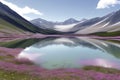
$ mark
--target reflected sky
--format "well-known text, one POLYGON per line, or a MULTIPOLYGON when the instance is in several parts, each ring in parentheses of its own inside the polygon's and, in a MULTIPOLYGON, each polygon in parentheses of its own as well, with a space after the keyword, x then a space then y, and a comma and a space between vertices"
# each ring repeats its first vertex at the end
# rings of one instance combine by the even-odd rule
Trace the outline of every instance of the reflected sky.
POLYGON ((69 68, 80 68, 88 65, 99 66, 111 68, 115 68, 120 69, 120 44, 115 43, 101 40, 93 39, 85 37, 77 37, 73 38, 60 38, 50 39, 43 41, 37 42, 39 43, 34 44, 31 46, 24 49, 18 56, 19 59, 26 58, 30 60, 37 65, 46 69, 52 69, 69 68))

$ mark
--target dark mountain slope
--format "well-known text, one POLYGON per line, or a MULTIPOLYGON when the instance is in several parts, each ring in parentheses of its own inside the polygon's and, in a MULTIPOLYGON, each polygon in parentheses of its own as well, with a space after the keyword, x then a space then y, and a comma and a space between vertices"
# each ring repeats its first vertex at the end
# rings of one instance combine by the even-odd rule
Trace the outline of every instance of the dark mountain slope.
MULTIPOLYGON (((11 26, 11 28, 15 27, 14 28, 14 32, 16 30, 17 32, 18 29, 26 32, 38 33, 49 34, 60 33, 54 30, 44 29, 39 28, 28 21, 26 20, 14 11, 7 6, 0 2, 0 20, 4 21, 5 23, 3 23, 0 27, 2 26, 3 27, 4 26, 8 28, 9 26, 10 28, 10 26, 6 25, 6 23, 7 23, 11 25, 11 26)), ((5 33, 5 30, 4 31, 5 33)))

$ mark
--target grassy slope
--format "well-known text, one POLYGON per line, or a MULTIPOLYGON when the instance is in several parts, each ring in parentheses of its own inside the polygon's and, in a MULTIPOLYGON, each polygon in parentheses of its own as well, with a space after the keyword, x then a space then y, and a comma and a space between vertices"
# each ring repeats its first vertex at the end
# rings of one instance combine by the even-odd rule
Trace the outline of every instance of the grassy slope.
POLYGON ((38 78, 35 76, 28 75, 23 73, 12 72, 8 71, 10 72, 4 70, 0 70, 0 80, 43 80, 39 78, 38 78))
MULTIPOLYGON (((16 31, 17 29, 18 31, 18 27, 20 32, 22 30, 35 33, 39 33, 50 34, 61 33, 54 30, 42 29, 41 29, 37 27, 28 21, 26 20, 15 12, 5 5, 0 2, 0 18, 5 21, 6 21, 6 23, 4 23, 5 26, 7 22, 7 25, 8 23, 12 25, 13 27, 14 25, 14 30, 16 26, 17 27, 16 31)), ((6 26, 9 27, 9 26, 10 25, 6 26)))
POLYGON ((35 30, 40 30, 36 28, 31 24, 17 14, 13 11, 12 13, 12 10, 11 10, 6 6, 3 7, 7 7, 3 9, 4 8, 0 8, 0 18, 7 22, 8 23, 17 27, 18 28, 22 29, 28 31, 26 30, 33 32, 31 31, 35 32, 34 31, 38 32, 35 30))
POLYGON ((53 30, 43 29, 41 29, 35 26, 21 17, 20 16, 18 17, 14 16, 14 15, 1 10, 0 11, 0 18, 2 19, 0 19, 2 22, 0 24, 2 23, 2 26, 5 25, 7 26, 3 26, 8 28, 9 27, 13 28, 14 26, 14 30, 15 28, 17 33, 18 29, 21 33, 21 31, 24 32, 22 31, 26 32, 25 31, 29 32, 27 31, 37 33, 50 34, 61 33, 53 30), (3 17, 1 17, 2 14, 3 17))
POLYGON ((102 32, 94 33, 91 35, 96 35, 105 37, 106 36, 112 36, 110 37, 115 36, 120 36, 120 31, 115 31, 117 32, 102 32))
POLYGON ((2 19, 0 19, 0 32, 5 33, 22 33, 26 32, 22 30, 23 29, 18 28, 15 26, 9 23, 2 19))

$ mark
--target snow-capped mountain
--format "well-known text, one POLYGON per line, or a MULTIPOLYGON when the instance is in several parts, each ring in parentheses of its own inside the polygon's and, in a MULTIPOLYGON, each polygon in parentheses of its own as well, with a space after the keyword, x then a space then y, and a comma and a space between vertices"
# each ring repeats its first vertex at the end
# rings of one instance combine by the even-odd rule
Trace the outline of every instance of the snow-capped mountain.
POLYGON ((70 18, 62 22, 56 22, 48 21, 44 19, 39 18, 37 19, 31 20, 30 22, 38 26, 41 25, 45 24, 56 25, 65 25, 69 24, 78 23, 79 21, 73 18, 70 18))
MULTIPOLYGON (((76 32, 76 34, 88 34, 92 33, 105 32, 111 32, 120 31, 120 10, 119 10, 115 12, 113 12, 103 17, 101 17, 95 20, 95 21, 96 22, 91 25, 89 25, 89 27, 83 29, 76 32)), ((89 23, 86 21, 87 22, 77 25, 79 27, 84 24, 85 25, 89 23)), ((87 20, 90 21, 92 20, 87 20)))
POLYGON ((119 31, 120 33, 120 10, 119 10, 115 12, 113 12, 102 17, 97 17, 90 19, 83 19, 79 21, 74 19, 75 18, 71 18, 66 20, 62 22, 55 22, 49 21, 42 19, 38 18, 40 19, 31 20, 33 21, 30 22, 38 26, 39 27, 43 27, 41 28, 47 29, 45 28, 51 29, 62 32, 71 32, 77 34, 89 34, 93 33, 106 32, 114 32, 119 31))
POLYGON ((76 24, 77 26, 77 24, 82 22, 86 20, 87 19, 83 19, 79 21, 73 18, 70 18, 62 22, 55 22, 49 21, 39 18, 37 19, 35 19, 30 22, 37 26, 44 29, 51 29, 63 32, 75 32, 74 29, 72 31, 72 27, 73 29, 76 24))
POLYGON ((73 18, 68 19, 63 22, 55 22, 49 21, 39 18, 37 19, 31 20, 31 24, 32 23, 37 26, 39 27, 46 28, 54 28, 55 25, 67 25, 77 23, 80 21, 76 20, 73 18))
POLYGON ((65 22, 74 23, 73 24, 65 24, 67 25, 64 24, 60 25, 56 25, 54 26, 54 30, 64 32, 75 32, 79 29, 82 27, 80 27, 76 28, 75 26, 82 23, 86 21, 88 19, 83 19, 79 21, 80 22, 70 19, 66 20, 65 22), (77 22, 75 23, 72 22, 77 22))

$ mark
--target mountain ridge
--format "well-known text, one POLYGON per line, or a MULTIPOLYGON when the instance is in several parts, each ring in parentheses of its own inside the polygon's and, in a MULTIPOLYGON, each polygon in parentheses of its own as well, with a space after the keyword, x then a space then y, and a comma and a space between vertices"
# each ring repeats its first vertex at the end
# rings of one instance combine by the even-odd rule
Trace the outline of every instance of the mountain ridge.
POLYGON ((95 23, 84 29, 80 30, 77 32, 75 33, 78 34, 86 34, 99 33, 108 32, 106 33, 113 32, 120 31, 120 10, 119 10, 115 12, 112 12, 112 13, 105 15, 107 16, 100 17, 102 18, 104 18, 99 21, 95 23))
POLYGON ((95 34, 104 35, 109 35, 107 34, 114 36, 119 36, 120 30, 120 10, 113 12, 101 17, 97 17, 89 19, 75 20, 77 19, 71 18, 70 18, 62 22, 54 22, 45 20, 40 18, 33 20, 30 22, 25 19, 18 14, 14 11, 4 4, 0 2, 0 33, 7 34, 20 33, 24 34, 25 33, 32 33, 49 34, 72 34, 74 35, 79 34, 83 34, 87 35, 92 34, 97 35, 95 34))

